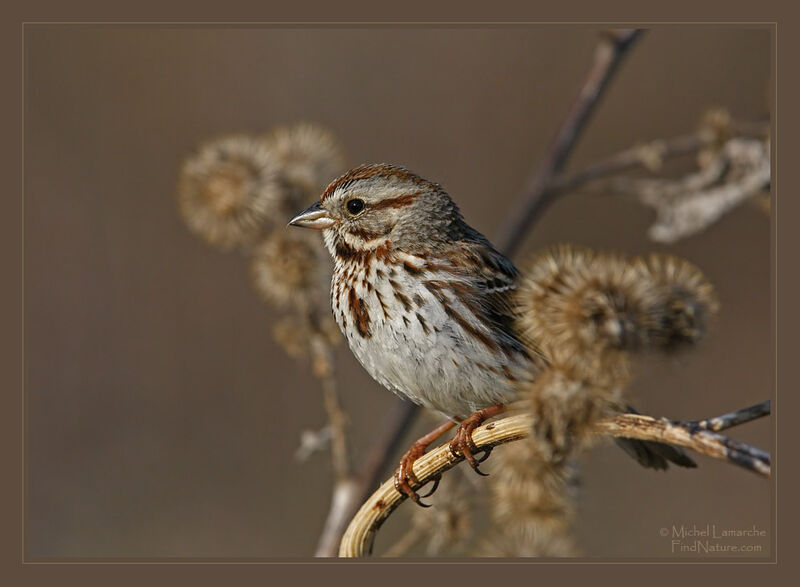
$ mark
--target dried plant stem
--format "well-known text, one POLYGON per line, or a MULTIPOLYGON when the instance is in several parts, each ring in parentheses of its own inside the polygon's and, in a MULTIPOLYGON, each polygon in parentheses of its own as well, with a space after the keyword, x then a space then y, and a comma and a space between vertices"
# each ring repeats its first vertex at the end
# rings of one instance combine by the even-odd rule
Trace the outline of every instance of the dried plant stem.
POLYGON ((332 375, 321 378, 321 384, 323 392, 323 401, 330 425, 331 431, 331 450, 334 473, 337 479, 345 479, 351 475, 351 467, 346 430, 346 415, 341 406, 337 392, 335 379, 332 375))
MULTIPOLYGON (((718 418, 696 422, 673 421, 635 414, 619 414, 596 423, 597 434, 663 442, 685 447, 714 458, 728 461, 765 477, 770 477, 770 457, 768 453, 725 437, 704 427, 701 422, 715 422, 718 418)), ((340 557, 358 557, 370 553, 375 534, 380 526, 388 517, 406 498, 395 489, 393 478, 384 483, 362 506, 344 534, 339 551, 340 557)), ((480 450, 528 437, 533 424, 533 416, 529 414, 517 414, 487 423, 474 431, 472 439, 480 450)), ((451 453, 448 445, 443 445, 425 455, 414 463, 414 472, 420 481, 420 487, 438 477, 464 459, 451 453)), ((720 417, 730 426, 743 423, 764 415, 764 404, 758 404, 762 407, 753 407, 720 417)))
POLYGON ((613 436, 656 441, 690 448, 699 453, 715 458, 728 461, 765 477, 770 477, 770 454, 765 451, 728 438, 717 433, 694 426, 690 423, 676 422, 634 414, 627 414, 623 418, 601 421, 595 427, 598 432, 613 436))
MULTIPOLYGON (((719 138, 707 132, 698 131, 697 133, 657 140, 627 149, 573 173, 561 175, 553 180, 547 188, 548 197, 554 197, 579 188, 589 182, 627 171, 648 166, 650 156, 659 162, 672 158, 693 154, 716 143, 719 138)), ((755 123, 732 123, 731 131, 743 136, 766 137, 769 131, 769 125, 766 121, 755 123)))
MULTIPOLYGON (((378 482, 389 459, 396 449, 403 434, 413 420, 417 406, 397 399, 381 427, 373 440, 373 447, 360 471, 354 474, 348 466, 348 474, 343 477, 338 477, 335 483, 328 515, 315 552, 315 557, 332 557, 336 556, 341 538, 350 520, 378 482)), ((326 396, 326 405, 332 425, 342 411, 334 407, 333 412, 328 407, 328 400, 326 396)), ((334 468, 337 462, 336 445, 336 433, 332 433, 332 448, 334 468)), ((339 436, 346 445, 344 433, 339 436)), ((338 407, 338 399, 334 404, 338 407)))
POLYGON ((725 429, 769 415, 771 408, 771 402, 768 400, 758 404, 716 417, 692 422, 687 422, 687 426, 694 426, 700 429, 718 432, 725 429))
POLYGON ((327 416, 331 433, 331 453, 334 476, 334 484, 329 512, 317 545, 315 556, 335 556, 340 537, 349 519, 347 504, 358 498, 357 483, 353 473, 346 427, 347 419, 338 396, 335 374, 333 350, 318 326, 320 322, 314 310, 309 306, 303 313, 311 331, 311 351, 313 372, 320 381, 323 395, 323 403, 327 416))
POLYGON ((605 33, 595 50, 594 60, 583 85, 569 112, 556 133, 548 150, 520 196, 517 205, 513 207, 501 229, 495 242, 500 250, 510 256, 517 250, 529 226, 534 222, 556 194, 547 190, 553 179, 562 169, 596 105, 620 64, 623 58, 643 31, 639 29, 624 29, 605 33))

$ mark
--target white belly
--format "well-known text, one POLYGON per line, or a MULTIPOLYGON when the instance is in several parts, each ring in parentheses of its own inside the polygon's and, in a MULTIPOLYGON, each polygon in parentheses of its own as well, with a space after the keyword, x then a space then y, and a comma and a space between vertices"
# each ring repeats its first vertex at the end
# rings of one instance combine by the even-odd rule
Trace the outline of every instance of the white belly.
MULTIPOLYGON (((352 352, 373 378, 390 390, 426 407, 460 419, 479 409, 510 400, 514 389, 503 376, 497 361, 510 359, 492 352, 480 341, 471 336, 447 315, 441 303, 426 288, 414 286, 419 282, 402 270, 393 271, 376 260, 367 268, 357 268, 349 282, 354 284, 355 297, 362 300, 369 318, 369 334, 364 336, 354 325, 355 319, 350 308, 350 288, 342 288, 337 298, 332 298, 335 318, 346 337, 352 352), (404 304, 394 296, 396 289, 390 279, 399 287, 408 301, 404 304), (369 289, 363 280, 365 271, 369 271, 368 279, 375 286, 369 289), (384 279, 376 278, 376 268, 384 273, 384 279)), ((507 365, 517 370, 524 367, 518 357, 516 364, 507 365)), ((338 267, 333 282, 345 271, 338 267)), ((454 297, 452 302, 457 308, 458 301, 454 297)), ((469 311, 460 307, 462 313, 469 311)))

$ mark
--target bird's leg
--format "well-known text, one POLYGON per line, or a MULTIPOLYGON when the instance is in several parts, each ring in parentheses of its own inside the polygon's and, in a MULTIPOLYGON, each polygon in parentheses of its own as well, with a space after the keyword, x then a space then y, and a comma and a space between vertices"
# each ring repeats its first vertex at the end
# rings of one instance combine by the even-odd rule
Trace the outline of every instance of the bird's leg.
MULTIPOLYGON (((429 507, 429 505, 422 502, 419 495, 412 489, 411 484, 419 485, 419 480, 413 472, 413 465, 416 460, 425 453, 429 446, 446 432, 455 426, 456 423, 452 421, 447 421, 413 443, 409 450, 405 453, 401 459, 399 467, 395 474, 395 486, 398 492, 410 498, 419 505, 425 507, 429 507)), ((437 477, 434 481, 433 488, 426 494, 422 497, 430 496, 438 486, 439 480, 437 477)))
POLYGON ((472 439, 472 432, 486 420, 504 411, 507 407, 503 405, 497 405, 477 411, 461 422, 454 438, 450 443, 450 450, 453 455, 457 456, 461 453, 476 473, 485 476, 488 474, 479 471, 478 464, 486 460, 491 452, 491 447, 484 450, 484 455, 478 460, 474 457, 474 453, 478 451, 478 447, 474 443, 472 439))

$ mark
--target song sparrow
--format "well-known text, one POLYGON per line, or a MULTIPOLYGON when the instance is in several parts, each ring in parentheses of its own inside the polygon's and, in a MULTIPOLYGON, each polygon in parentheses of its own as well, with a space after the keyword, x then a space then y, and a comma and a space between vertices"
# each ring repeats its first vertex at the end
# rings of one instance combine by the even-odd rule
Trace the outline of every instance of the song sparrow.
MULTIPOLYGON (((418 483, 411 466, 431 442, 457 423, 461 423, 450 448, 461 454, 479 474, 470 432, 484 420, 501 411, 520 380, 535 377, 547 360, 526 347, 514 333, 510 297, 519 273, 513 264, 493 247, 489 241, 465 222, 458 208, 441 186, 423 179, 404 168, 384 163, 353 168, 328 186, 320 200, 293 218, 289 225, 323 230, 323 239, 335 262, 331 291, 332 311, 353 353, 373 378, 390 390, 418 404, 444 414, 452 420, 417 441, 403 458, 395 477, 398 490, 420 503, 409 483, 418 483)), ((638 445, 632 452, 642 464, 664 468, 664 458, 681 461, 679 452, 667 446, 662 455, 652 446, 638 445)))

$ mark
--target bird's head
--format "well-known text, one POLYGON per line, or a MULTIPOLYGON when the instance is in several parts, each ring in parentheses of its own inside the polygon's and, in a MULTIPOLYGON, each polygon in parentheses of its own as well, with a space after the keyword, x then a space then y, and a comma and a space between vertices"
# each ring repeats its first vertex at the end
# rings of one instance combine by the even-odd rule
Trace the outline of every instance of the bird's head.
POLYGON ((390 246, 412 252, 454 238, 463 225, 463 220, 457 207, 441 186, 423 179, 402 167, 386 164, 369 164, 352 169, 331 183, 317 202, 291 219, 289 225, 322 230, 325 242, 332 255, 340 247, 364 251, 373 250, 389 241, 390 246))

